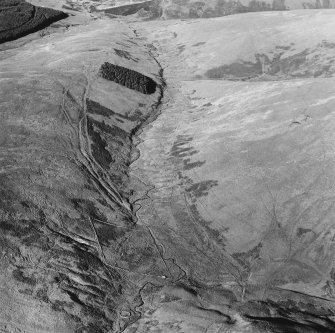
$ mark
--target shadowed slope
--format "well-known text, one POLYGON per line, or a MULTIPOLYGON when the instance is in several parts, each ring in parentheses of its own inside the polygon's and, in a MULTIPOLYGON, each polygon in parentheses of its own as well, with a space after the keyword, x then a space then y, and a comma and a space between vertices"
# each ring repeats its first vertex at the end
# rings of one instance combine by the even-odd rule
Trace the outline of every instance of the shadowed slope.
POLYGON ((23 0, 2 0, 0 3, 0 43, 11 41, 37 31, 46 27, 52 23, 67 17, 65 13, 51 9, 39 7, 36 7, 23 0))

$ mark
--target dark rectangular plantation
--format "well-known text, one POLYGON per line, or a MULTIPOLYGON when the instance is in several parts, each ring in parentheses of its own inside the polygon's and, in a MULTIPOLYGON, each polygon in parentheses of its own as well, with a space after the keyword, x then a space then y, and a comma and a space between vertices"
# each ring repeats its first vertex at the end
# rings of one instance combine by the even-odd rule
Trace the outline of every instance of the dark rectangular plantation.
POLYGON ((42 29, 46 27, 52 23, 67 17, 67 14, 53 9, 38 7, 32 5, 24 0, 0 0, 0 43, 11 41, 42 29))
POLYGON ((100 76, 107 80, 113 81, 130 89, 138 91, 144 94, 151 94, 155 93, 157 84, 154 80, 136 71, 120 66, 106 62, 101 65, 99 72, 100 76))

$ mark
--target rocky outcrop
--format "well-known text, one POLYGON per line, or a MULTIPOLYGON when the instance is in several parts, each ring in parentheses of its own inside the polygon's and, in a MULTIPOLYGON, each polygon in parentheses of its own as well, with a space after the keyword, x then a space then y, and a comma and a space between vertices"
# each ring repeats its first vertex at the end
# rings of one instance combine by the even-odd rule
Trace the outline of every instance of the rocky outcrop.
POLYGON ((68 15, 60 11, 47 8, 37 7, 30 4, 23 0, 5 0, 0 2, 0 43, 11 41, 42 29, 54 22, 66 18, 68 15))
POLYGON ((122 85, 130 89, 135 90, 144 94, 151 94, 155 93, 157 85, 155 81, 148 77, 140 73, 121 66, 119 66, 106 62, 101 66, 101 67, 99 72, 100 76, 106 79, 122 85))

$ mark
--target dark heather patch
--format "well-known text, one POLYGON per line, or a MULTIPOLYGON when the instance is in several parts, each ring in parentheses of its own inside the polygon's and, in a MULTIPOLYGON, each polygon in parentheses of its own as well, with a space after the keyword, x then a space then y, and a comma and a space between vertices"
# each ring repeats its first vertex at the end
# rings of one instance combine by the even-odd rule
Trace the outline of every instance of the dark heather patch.
POLYGON ((132 139, 131 134, 118 127, 113 125, 111 126, 105 123, 104 121, 100 122, 88 117, 88 130, 89 134, 92 139, 92 155, 101 166, 107 170, 117 170, 117 172, 110 172, 109 175, 110 179, 117 188, 121 195, 127 195, 125 192, 124 182, 128 176, 127 172, 127 168, 130 164, 132 160, 132 139))
POLYGON ((92 141, 91 145, 92 153, 92 154, 94 158, 103 168, 108 169, 111 163, 114 161, 112 157, 106 148, 108 147, 108 146, 107 142, 103 139, 98 131, 96 131, 94 125, 99 122, 94 121, 92 118, 87 117, 87 127, 88 133, 92 141))
POLYGON ((105 79, 109 80, 124 86, 130 89, 140 92, 144 94, 151 94, 155 93, 157 85, 154 80, 136 71, 120 66, 105 62, 100 68, 99 75, 105 79))
POLYGON ((281 55, 275 56, 271 63, 271 61, 267 58, 265 63, 269 63, 269 69, 266 74, 275 75, 281 73, 295 77, 306 77, 311 76, 307 73, 293 73, 299 70, 301 66, 306 64, 306 59, 309 50, 305 50, 288 58, 281 59, 281 55))
POLYGON ((138 109, 136 109, 133 115, 129 116, 128 117, 129 120, 134 121, 142 121, 146 118, 142 115, 144 114, 138 109))
POLYGON ((36 297, 40 300, 46 303, 49 303, 50 302, 48 296, 47 290, 45 289, 39 289, 36 293, 36 297))
POLYGON ((91 219, 103 221, 103 222, 107 221, 107 219, 98 209, 94 204, 94 203, 88 200, 79 198, 72 198, 71 201, 73 204, 75 209, 80 212, 89 215, 91 219))
POLYGON ((180 54, 185 50, 186 46, 184 45, 180 45, 179 47, 178 45, 179 54, 180 54))
MULTIPOLYGON (((178 157, 182 158, 187 157, 194 155, 200 151, 189 149, 191 150, 184 150, 184 151, 179 153, 178 156, 178 157)), ((186 162, 191 160, 189 159, 187 159, 183 162, 187 161, 185 162, 188 163, 186 162)))
POLYGON ((320 45, 322 47, 326 48, 335 49, 335 44, 334 42, 330 42, 326 40, 323 40, 320 45))
POLYGON ((278 45, 277 47, 276 45, 276 49, 284 50, 288 50, 292 47, 290 46, 282 46, 278 45))
POLYGON ((332 268, 331 273, 330 271, 330 276, 333 281, 335 281, 335 268, 332 268))
POLYGON ((230 77, 237 78, 242 78, 247 77, 249 78, 256 77, 262 74, 262 65, 260 61, 258 61, 255 63, 244 61, 239 61, 241 62, 236 62, 228 65, 224 65, 210 69, 204 74, 211 79, 232 78, 230 77))
POLYGON ((111 110, 90 99, 86 99, 87 111, 88 113, 92 114, 96 114, 101 115, 106 117, 113 116, 117 116, 121 118, 126 118, 126 119, 128 118, 111 110))
POLYGON ((312 231, 311 229, 299 228, 297 230, 297 237, 299 237, 307 233, 312 231))
POLYGON ((152 1, 148 1, 126 5, 119 6, 106 9, 104 11, 109 14, 125 16, 133 15, 134 14, 141 10, 144 10, 151 13, 150 14, 151 18, 156 18, 160 16, 162 11, 159 5, 159 1, 155 0, 150 0, 152 1))
MULTIPOLYGON (((91 114, 95 114, 100 115, 107 117, 114 117, 117 121, 124 122, 123 120, 136 121, 137 121, 141 120, 143 116, 142 113, 138 110, 136 110, 134 114, 130 116, 129 115, 125 115, 115 112, 110 109, 107 108, 92 100, 88 99, 86 101, 87 108, 87 112, 91 114), (122 119, 117 119, 120 118, 122 119)), ((140 104, 142 105, 138 105, 141 107, 145 106, 145 104, 140 104)))
POLYGON ((191 192, 195 197, 198 197, 207 196, 210 189, 218 185, 218 181, 216 180, 207 180, 209 181, 204 181, 196 183, 192 185, 186 189, 187 192, 191 192))
POLYGON ((111 126, 107 124, 103 121, 101 122, 93 120, 95 119, 90 119, 94 124, 102 133, 111 135, 111 136, 115 137, 119 137, 122 141, 122 142, 128 139, 129 139, 129 133, 120 128, 116 126, 111 126))
POLYGON ((20 202, 22 206, 29 209, 30 207, 28 202, 26 201, 22 201, 20 202))
POLYGON ((170 154, 175 157, 182 157, 191 155, 193 151, 194 151, 192 147, 184 147, 185 144, 187 144, 193 140, 193 138, 192 137, 184 136, 180 135, 182 136, 178 136, 176 141, 173 145, 171 149, 170 154))
MULTIPOLYGON (((177 287, 184 289, 184 290, 194 296, 198 296, 198 293, 196 289, 184 283, 177 283, 176 286, 177 287)), ((191 285, 193 281, 190 281, 190 283, 191 285)))
POLYGON ((200 46, 206 44, 206 42, 198 42, 198 43, 191 45, 194 47, 200 46))
POLYGON ((117 56, 124 58, 128 60, 131 60, 137 62, 139 61, 139 59, 134 57, 127 51, 118 49, 114 49, 115 52, 117 56))
POLYGON ((247 268, 251 268, 250 267, 254 261, 260 258, 260 252, 263 246, 261 242, 258 245, 246 252, 244 252, 236 253, 232 254, 233 258, 234 258, 247 268))
POLYGON ((11 235, 15 237, 24 238, 32 235, 38 233, 38 229, 41 225, 38 221, 32 220, 18 220, 14 221, 0 221, 0 229, 5 232, 10 233, 11 235))
POLYGON ((172 148, 171 151, 171 155, 177 157, 189 156, 188 155, 188 153, 191 153, 193 149, 192 147, 180 148, 185 144, 183 143, 179 144, 175 144, 172 148))
POLYGON ((22 283, 28 284, 29 285, 34 286, 38 283, 37 282, 35 278, 26 276, 23 271, 19 268, 13 270, 12 275, 16 280, 22 283))
MULTIPOLYGON (((303 78, 324 76, 328 76, 332 74, 331 67, 332 59, 326 64, 320 65, 316 63, 314 58, 308 60, 308 56, 313 50, 306 49, 301 52, 288 57, 281 58, 285 51, 279 51, 283 49, 286 50, 287 47, 277 46, 278 52, 271 60, 267 55, 261 54, 255 54, 256 62, 243 61, 241 60, 233 63, 224 65, 210 69, 205 73, 205 76, 211 79, 251 80, 249 79, 254 79, 264 74, 271 77, 285 76, 287 78, 303 78)), ((324 41, 317 46, 317 48, 313 51, 323 48, 333 48, 332 43, 324 41)))
POLYGON ((96 223, 97 227, 96 230, 100 241, 107 245, 111 242, 114 242, 120 239, 125 236, 125 234, 129 232, 127 229, 123 228, 119 228, 115 226, 112 225, 102 224, 98 222, 96 223))
POLYGON ((205 164, 207 162, 205 161, 200 161, 194 162, 190 162, 190 159, 187 159, 183 161, 184 167, 183 165, 183 170, 190 170, 194 168, 199 167, 205 164))
POLYGON ((189 157, 199 152, 192 147, 185 147, 186 144, 189 145, 189 142, 193 139, 192 137, 188 137, 180 136, 176 142, 173 145, 170 152, 171 156, 181 158, 185 158, 183 161, 183 170, 190 170, 194 168, 202 166, 207 161, 199 161, 191 162, 190 158, 186 158, 184 157, 189 157))

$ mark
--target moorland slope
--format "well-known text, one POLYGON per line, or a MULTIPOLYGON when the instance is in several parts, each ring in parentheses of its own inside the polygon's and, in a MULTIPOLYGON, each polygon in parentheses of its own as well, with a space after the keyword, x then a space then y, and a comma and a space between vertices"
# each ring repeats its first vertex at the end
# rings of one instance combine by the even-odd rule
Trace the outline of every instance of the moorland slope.
MULTIPOLYGON (((150 8, 130 15, 117 16, 104 12, 115 5, 133 5, 128 2, 103 1, 99 2, 32 0, 33 5, 65 10, 69 16, 40 30, 0 46, 0 288, 0 330, 7 332, 52 333, 135 332, 192 333, 245 332, 304 333, 331 332, 335 331, 334 203, 334 88, 335 13, 333 9, 281 10, 256 12, 204 19, 203 11, 195 18, 189 18, 194 1, 160 1, 155 21, 150 8)), ((227 1, 207 1, 205 7, 227 5, 227 1)), ((315 7, 333 7, 333 1, 315 2, 315 7)), ((302 7, 302 1, 291 1, 290 6, 302 7)))

